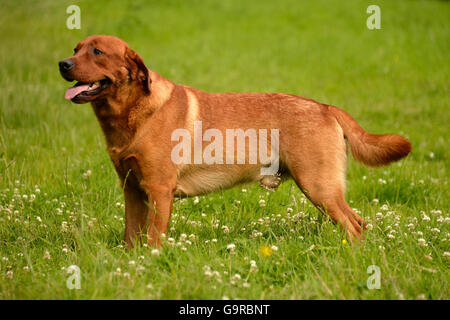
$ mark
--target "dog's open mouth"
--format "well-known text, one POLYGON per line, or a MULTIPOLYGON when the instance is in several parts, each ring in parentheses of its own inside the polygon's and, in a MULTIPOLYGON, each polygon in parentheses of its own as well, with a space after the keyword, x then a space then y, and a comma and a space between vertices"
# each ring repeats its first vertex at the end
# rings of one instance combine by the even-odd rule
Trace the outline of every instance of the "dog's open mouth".
POLYGON ((66 100, 71 100, 77 98, 86 98, 94 96, 98 94, 109 86, 110 82, 111 81, 107 78, 91 83, 78 82, 72 87, 70 87, 66 90, 65 97, 66 100))

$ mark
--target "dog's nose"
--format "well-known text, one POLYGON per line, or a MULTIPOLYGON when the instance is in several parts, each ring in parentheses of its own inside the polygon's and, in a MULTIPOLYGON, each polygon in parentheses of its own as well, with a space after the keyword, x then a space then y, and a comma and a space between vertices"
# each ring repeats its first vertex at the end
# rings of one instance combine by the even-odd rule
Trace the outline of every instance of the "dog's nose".
POLYGON ((71 70, 74 66, 75 65, 73 61, 74 60, 68 59, 64 59, 66 60, 61 60, 59 63, 59 67, 61 71, 65 72, 71 70))

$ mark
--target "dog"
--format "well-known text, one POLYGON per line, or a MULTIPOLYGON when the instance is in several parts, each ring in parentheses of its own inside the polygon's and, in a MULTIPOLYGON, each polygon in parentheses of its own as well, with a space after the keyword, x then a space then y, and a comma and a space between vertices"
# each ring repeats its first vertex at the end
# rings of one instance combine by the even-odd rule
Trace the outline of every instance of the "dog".
MULTIPOLYGON (((195 196, 232 187, 238 184, 259 181, 262 186, 274 190, 283 179, 292 178, 308 199, 320 210, 341 226, 351 241, 364 238, 365 221, 345 202, 345 175, 347 156, 347 141, 354 158, 366 165, 375 167, 389 164, 408 155, 412 148, 410 142, 402 136, 391 134, 376 135, 364 131, 352 117, 340 108, 290 94, 278 93, 207 93, 185 85, 176 84, 148 68, 139 54, 132 50, 126 42, 114 36, 94 35, 82 40, 74 50, 74 55, 59 62, 59 70, 65 80, 78 82, 66 91, 64 98, 78 104, 90 102, 106 139, 107 149, 121 182, 125 200, 125 241, 130 248, 142 241, 145 235, 150 245, 159 247, 168 228, 175 196, 195 196), (201 123, 201 133, 215 132, 217 137, 231 129, 240 129, 245 133, 268 130, 278 130, 278 139, 259 146, 259 152, 266 151, 278 157, 254 161, 255 149, 244 143, 243 151, 232 145, 226 161, 220 161, 221 149, 215 149, 216 161, 198 161, 197 156, 208 147, 208 137, 196 142, 187 142, 188 147, 201 148, 190 155, 183 149, 182 162, 173 160, 174 150, 180 140, 173 139, 176 129, 195 135, 199 128, 201 123), (230 156, 243 155, 240 163, 228 162, 230 156), (263 173, 269 167, 276 168, 275 172, 263 173)), ((244 138, 251 139, 248 133, 244 138)))

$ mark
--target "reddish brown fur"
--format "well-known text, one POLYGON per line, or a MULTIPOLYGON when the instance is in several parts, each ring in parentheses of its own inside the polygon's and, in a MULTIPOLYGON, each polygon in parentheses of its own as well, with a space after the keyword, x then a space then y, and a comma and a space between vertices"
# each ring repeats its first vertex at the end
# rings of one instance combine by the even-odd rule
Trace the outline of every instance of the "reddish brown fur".
POLYGON ((344 134, 348 141, 353 155, 355 159, 367 165, 376 167, 386 165, 394 161, 400 160, 411 152, 412 147, 409 141, 403 137, 395 134, 388 134, 378 135, 369 133, 363 130, 355 120, 347 113, 341 109, 333 106, 329 106, 329 109, 336 118, 338 122, 344 130, 344 134))
POLYGON ((105 135, 109 154, 123 185, 126 205, 125 212, 126 221, 125 240, 132 247, 139 234, 147 234, 149 243, 159 246, 161 234, 167 232, 172 210, 173 198, 175 194, 191 196, 229 187, 239 183, 259 180, 265 181, 258 171, 264 164, 224 165, 175 165, 171 160, 170 153, 176 142, 170 140, 173 129, 182 128, 192 130, 193 121, 202 120, 203 130, 214 128, 224 131, 228 128, 248 128, 265 129, 278 128, 280 132, 280 155, 281 171, 285 176, 292 176, 304 193, 321 211, 325 212, 345 229, 350 238, 361 237, 365 222, 348 206, 344 199, 346 156, 345 135, 356 159, 368 165, 383 165, 406 156, 411 149, 409 142, 400 136, 392 135, 373 135, 366 132, 347 114, 340 109, 297 96, 279 93, 207 93, 187 86, 175 84, 147 68, 141 58, 123 40, 108 36, 91 36, 78 44, 78 53, 71 58, 75 63, 73 70, 64 74, 66 78, 87 82, 94 82, 108 77, 113 83, 96 97, 74 101, 78 103, 92 102, 93 108, 105 135), (103 56, 92 56, 91 51, 94 46, 105 52, 103 56))

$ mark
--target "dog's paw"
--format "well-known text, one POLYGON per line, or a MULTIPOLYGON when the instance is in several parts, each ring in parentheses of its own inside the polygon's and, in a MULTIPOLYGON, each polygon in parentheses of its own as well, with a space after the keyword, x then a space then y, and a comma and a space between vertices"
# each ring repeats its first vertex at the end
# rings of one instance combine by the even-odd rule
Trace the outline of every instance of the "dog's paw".
POLYGON ((270 191, 275 191, 275 190, 281 183, 281 176, 278 174, 274 175, 267 175, 263 177, 260 181, 260 186, 270 191))

